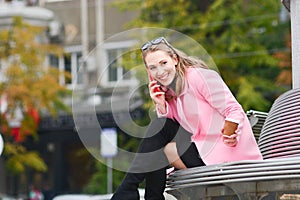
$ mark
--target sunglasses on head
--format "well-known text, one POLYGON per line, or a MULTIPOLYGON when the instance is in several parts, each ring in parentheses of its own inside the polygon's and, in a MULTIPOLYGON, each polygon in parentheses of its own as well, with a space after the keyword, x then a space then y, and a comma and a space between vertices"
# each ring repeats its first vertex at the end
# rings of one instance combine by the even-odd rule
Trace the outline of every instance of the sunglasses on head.
POLYGON ((159 44, 163 42, 164 43, 171 48, 169 44, 165 38, 164 37, 160 37, 155 39, 154 39, 145 43, 145 44, 141 46, 141 50, 144 51, 146 50, 153 45, 155 45, 159 44))

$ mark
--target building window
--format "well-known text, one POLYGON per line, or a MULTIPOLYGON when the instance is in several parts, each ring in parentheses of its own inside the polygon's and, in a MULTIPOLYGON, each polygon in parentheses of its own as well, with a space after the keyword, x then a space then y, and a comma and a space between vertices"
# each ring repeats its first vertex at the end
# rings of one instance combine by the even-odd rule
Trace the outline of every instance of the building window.
POLYGON ((102 83, 104 87, 133 87, 138 83, 137 79, 134 77, 135 73, 135 69, 130 69, 123 67, 130 62, 132 61, 128 59, 136 59, 131 56, 137 44, 137 40, 125 40, 123 41, 106 41, 104 45, 102 46, 103 50, 103 59, 100 61, 102 66, 101 71, 104 74, 102 83))
MULTIPOLYGON (((64 68, 63 70, 68 73, 71 74, 72 74, 72 59, 71 61, 72 53, 71 55, 69 54, 63 57, 64 62, 63 65, 64 63, 64 68)), ((64 80, 64 84, 72 84, 72 79, 68 79, 70 80, 64 80)))
POLYGON ((50 66, 58 68, 61 72, 67 72, 71 75, 70 79, 65 79, 65 76, 62 74, 60 75, 59 80, 60 84, 63 85, 71 86, 73 84, 83 84, 83 78, 81 73, 78 73, 80 65, 81 52, 71 52, 61 57, 57 57, 52 55, 49 56, 49 62, 50 66))
POLYGON ((130 73, 126 73, 128 72, 122 65, 122 55, 125 51, 127 49, 123 48, 121 49, 111 49, 107 50, 108 62, 108 80, 109 82, 113 82, 121 80, 129 80, 130 78, 130 73))

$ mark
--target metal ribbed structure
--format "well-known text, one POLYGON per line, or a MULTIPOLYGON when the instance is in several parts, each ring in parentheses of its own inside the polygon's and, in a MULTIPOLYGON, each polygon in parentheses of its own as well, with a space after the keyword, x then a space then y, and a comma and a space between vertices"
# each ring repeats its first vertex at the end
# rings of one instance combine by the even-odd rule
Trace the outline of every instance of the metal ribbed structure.
POLYGON ((258 142, 261 132, 263 126, 268 115, 268 113, 264 112, 257 111, 253 110, 250 110, 246 113, 251 125, 253 133, 257 142, 258 142))
POLYGON ((230 183, 238 182, 257 181, 262 181, 278 179, 285 179, 300 178, 300 159, 296 158, 287 158, 283 159, 271 159, 260 161, 241 161, 233 162, 201 167, 189 168, 185 170, 180 170, 173 173, 168 177, 167 186, 169 190, 180 188, 214 185, 230 183))
POLYGON ((300 156, 300 88, 296 89, 293 89, 283 94, 277 98, 272 107, 265 122, 261 132, 258 144, 264 158, 264 159, 277 158, 291 157, 300 156))

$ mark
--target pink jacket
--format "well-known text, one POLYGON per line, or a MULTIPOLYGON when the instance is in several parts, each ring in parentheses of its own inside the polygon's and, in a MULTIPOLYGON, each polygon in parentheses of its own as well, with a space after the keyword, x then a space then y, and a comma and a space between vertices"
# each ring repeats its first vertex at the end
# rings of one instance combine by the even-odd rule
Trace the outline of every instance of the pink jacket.
POLYGON ((184 129, 192 133, 191 141, 195 142, 201 157, 206 164, 208 165, 241 160, 262 160, 262 156, 259 150, 255 139, 248 119, 240 104, 237 101, 218 73, 214 71, 201 68, 188 68, 186 72, 186 78, 185 87, 182 93, 179 97, 168 102, 167 103, 167 113, 163 115, 157 109, 158 117, 165 117, 172 118, 178 121, 184 129), (238 144, 234 147, 229 147, 223 143, 221 131, 225 120, 231 121, 239 124, 237 129, 238 139, 238 144))

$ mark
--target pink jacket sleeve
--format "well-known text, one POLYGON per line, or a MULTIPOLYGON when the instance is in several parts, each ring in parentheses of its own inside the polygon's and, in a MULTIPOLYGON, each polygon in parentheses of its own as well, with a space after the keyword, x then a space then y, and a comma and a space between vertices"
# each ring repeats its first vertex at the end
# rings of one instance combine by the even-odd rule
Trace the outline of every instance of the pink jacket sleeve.
POLYGON ((197 93, 202 96, 205 100, 209 104, 218 111, 221 115, 225 117, 225 120, 231 121, 237 123, 241 126, 244 119, 244 112, 241 106, 237 101, 231 92, 218 73, 212 70, 200 69, 201 70, 196 70, 190 78, 189 82, 195 86, 197 93))
POLYGON ((168 102, 166 100, 166 110, 167 110, 166 114, 162 114, 157 107, 156 105, 156 108, 157 116, 160 117, 173 118, 172 111, 173 110, 169 109, 170 106, 168 102))

